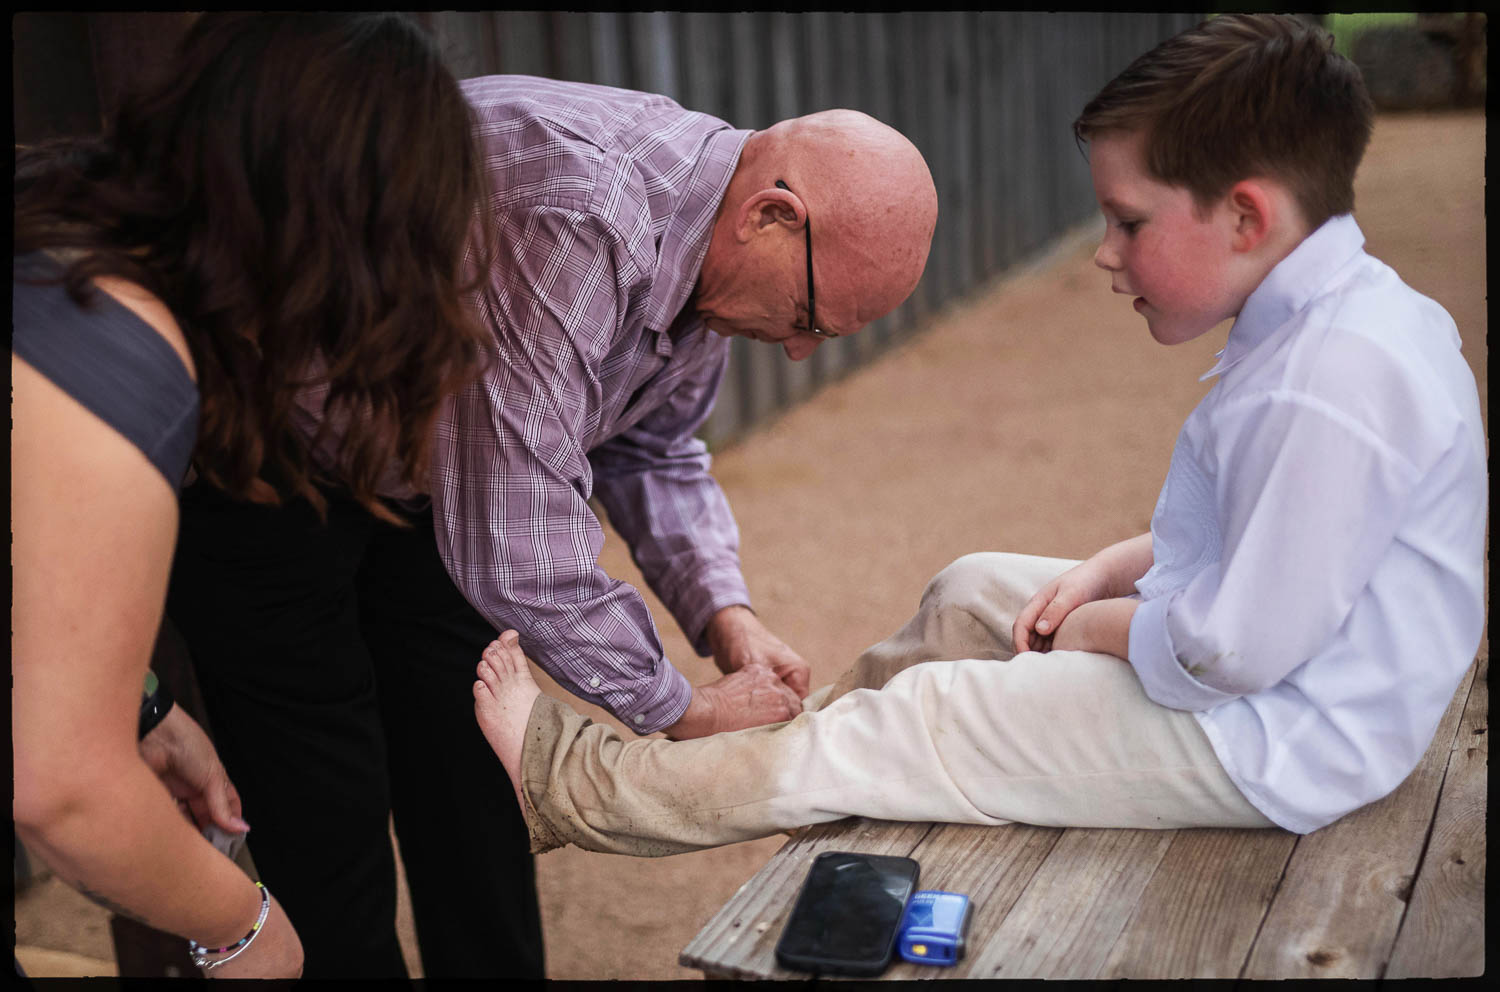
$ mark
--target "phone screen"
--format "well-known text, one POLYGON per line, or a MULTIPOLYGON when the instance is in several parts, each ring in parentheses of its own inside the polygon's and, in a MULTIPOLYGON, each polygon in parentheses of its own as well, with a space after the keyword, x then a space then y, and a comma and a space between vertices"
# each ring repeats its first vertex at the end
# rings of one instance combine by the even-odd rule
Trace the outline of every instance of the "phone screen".
POLYGON ((883 969, 889 961, 906 902, 917 884, 918 864, 910 858, 827 851, 816 858, 777 947, 777 955, 784 965, 805 970, 836 970, 870 974, 883 969))

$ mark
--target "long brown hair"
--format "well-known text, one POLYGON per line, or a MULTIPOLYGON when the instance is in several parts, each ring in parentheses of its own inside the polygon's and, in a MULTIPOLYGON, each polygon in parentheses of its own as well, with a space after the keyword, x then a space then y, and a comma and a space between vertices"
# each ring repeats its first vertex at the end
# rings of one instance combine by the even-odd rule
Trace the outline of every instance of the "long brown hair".
POLYGON ((402 15, 330 13, 206 14, 197 19, 172 63, 152 83, 125 97, 101 138, 57 142, 18 154, 14 253, 46 249, 76 250, 63 279, 75 301, 86 305, 92 277, 109 274, 135 281, 164 301, 179 322, 196 366, 202 409, 194 464, 200 476, 235 496, 269 504, 295 493, 324 509, 316 483, 338 483, 382 519, 395 519, 374 493, 383 473, 394 463, 402 480, 424 492, 432 426, 445 395, 476 376, 492 350, 492 339, 465 302, 487 276, 493 245, 484 164, 473 135, 471 110, 431 40, 402 15), (320 382, 328 385, 323 432, 311 444, 292 421, 298 391, 320 382), (315 462, 312 449, 334 425, 346 425, 331 472, 315 462))

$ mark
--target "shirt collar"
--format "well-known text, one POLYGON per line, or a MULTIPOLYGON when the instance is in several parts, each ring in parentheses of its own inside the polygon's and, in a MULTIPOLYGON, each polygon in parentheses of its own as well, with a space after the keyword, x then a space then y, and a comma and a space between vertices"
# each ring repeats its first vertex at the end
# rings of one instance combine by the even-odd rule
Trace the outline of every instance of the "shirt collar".
POLYGON ((672 325, 694 289, 711 237, 713 224, 745 143, 753 131, 723 128, 705 135, 701 154, 695 160, 693 171, 662 235, 657 280, 645 314, 645 326, 665 333, 672 325))
POLYGON ((1225 348, 1217 354, 1218 363, 1199 378, 1203 381, 1228 370, 1308 304, 1340 269, 1362 250, 1365 239, 1352 214, 1342 214, 1331 218, 1308 236, 1277 264, 1246 300, 1229 333, 1225 348))

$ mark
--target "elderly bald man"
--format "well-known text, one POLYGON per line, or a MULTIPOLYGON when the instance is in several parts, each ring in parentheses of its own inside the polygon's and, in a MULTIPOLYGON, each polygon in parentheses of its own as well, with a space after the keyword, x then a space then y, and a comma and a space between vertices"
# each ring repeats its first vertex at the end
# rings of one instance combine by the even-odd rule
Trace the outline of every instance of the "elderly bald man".
POLYGON ((534 78, 498 76, 466 82, 489 158, 503 251, 481 310, 500 342, 501 360, 484 380, 460 394, 438 437, 433 492, 439 547, 458 586, 497 629, 516 628, 540 665, 574 694, 605 707, 640 734, 660 730, 682 739, 789 719, 808 690, 809 666, 753 614, 738 564, 736 527, 695 432, 709 413, 728 360, 730 334, 781 345, 791 360, 805 359, 827 338, 853 334, 906 299, 923 271, 936 220, 936 191, 921 153, 899 133, 862 113, 834 110, 786 121, 758 133, 739 130, 659 96, 534 78), (695 689, 667 661, 641 596, 597 568, 602 531, 586 500, 597 495, 650 583, 700 653, 712 653, 724 679, 695 689))
MULTIPOLYGON (((170 608, 193 653, 219 748, 233 752, 258 868, 289 908, 297 887, 327 905, 394 905, 394 873, 386 819, 393 809, 428 975, 541 974, 541 948, 527 835, 506 776, 473 719, 474 659, 498 630, 517 629, 527 653, 567 690, 610 711, 636 732, 691 738, 787 720, 801 711, 810 668, 755 615, 739 565, 737 528, 696 431, 712 409, 735 334, 781 346, 792 360, 806 359, 825 339, 853 334, 910 295, 926 263, 937 214, 935 186, 919 151, 895 130, 852 110, 830 110, 751 132, 646 93, 521 76, 492 76, 464 82, 489 170, 500 251, 475 306, 497 342, 498 361, 446 405, 437 424, 429 494, 387 488, 396 527, 330 490, 325 518, 301 502, 278 508, 234 504, 198 486, 186 497, 170 608), (723 677, 695 687, 668 661, 641 594, 597 566, 604 533, 589 500, 601 503, 651 585, 700 654, 712 654, 723 677)), ((298 413, 309 433, 323 428, 324 458, 336 452, 340 425, 321 423, 322 394, 309 389, 298 413)))

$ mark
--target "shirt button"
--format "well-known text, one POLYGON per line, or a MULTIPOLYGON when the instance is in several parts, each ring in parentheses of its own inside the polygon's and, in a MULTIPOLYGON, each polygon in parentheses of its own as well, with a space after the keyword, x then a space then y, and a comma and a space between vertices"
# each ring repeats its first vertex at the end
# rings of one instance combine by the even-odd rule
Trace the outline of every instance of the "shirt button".
POLYGON ((640 724, 644 722, 644 715, 638 714, 633 717, 635 723, 640 724))
POLYGON ((590 686, 596 688, 600 685, 600 679, 597 675, 590 678, 589 683, 590 686))

